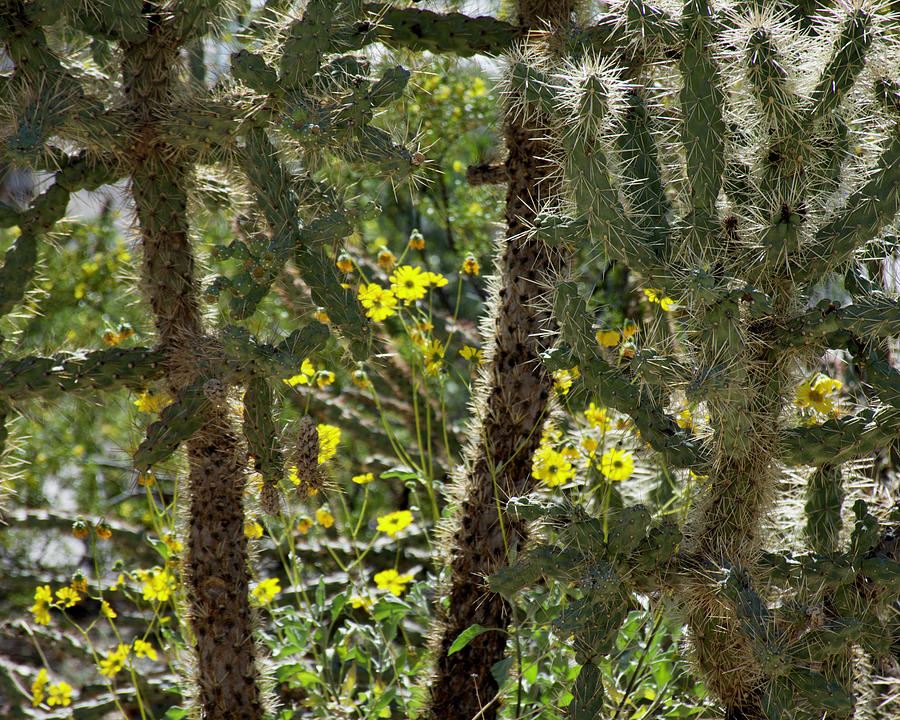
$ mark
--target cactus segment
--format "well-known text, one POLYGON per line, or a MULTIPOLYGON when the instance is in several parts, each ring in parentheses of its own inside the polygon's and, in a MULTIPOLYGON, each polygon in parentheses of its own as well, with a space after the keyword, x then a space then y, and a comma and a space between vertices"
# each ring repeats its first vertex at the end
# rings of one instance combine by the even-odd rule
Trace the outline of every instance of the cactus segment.
POLYGON ((587 663, 582 666, 573 688, 573 698, 568 708, 568 716, 574 720, 593 720, 600 715, 603 705, 604 692, 601 672, 598 666, 592 663, 587 663))
MULTIPOLYGON (((623 123, 623 136, 621 142, 621 158, 623 166, 623 183, 625 192, 629 197, 632 210, 642 228, 655 238, 651 244, 660 246, 660 253, 667 257, 670 251, 668 246, 671 241, 665 219, 670 209, 670 204, 663 190, 661 174, 655 142, 648 127, 649 116, 642 95, 633 89, 628 95, 628 104, 623 123)), ((639 4, 634 0, 630 0, 628 10, 639 4)))
POLYGON ((267 64, 261 56, 242 48, 238 53, 233 54, 231 59, 232 77, 263 94, 274 94, 279 92, 277 72, 267 64))
POLYGON ((878 165, 869 181, 847 199, 846 206, 836 217, 819 229, 809 247, 804 250, 805 262, 795 262, 793 266, 803 279, 820 276, 843 261, 858 247, 878 234, 897 214, 900 209, 900 125, 894 131, 891 141, 880 157, 878 165))
POLYGON ((373 107, 384 106, 400 98, 411 76, 409 71, 398 65, 385 70, 381 78, 372 85, 367 94, 367 103, 373 107))
POLYGON ((123 386, 135 388, 158 378, 162 374, 163 353, 148 348, 137 347, 128 349, 114 348, 73 355, 56 355, 48 357, 30 356, 0 363, 0 394, 11 399, 21 399, 32 397, 50 399, 65 393, 118 389, 123 386))
POLYGON ((797 98, 788 85, 788 76, 784 66, 784 60, 780 57, 770 32, 766 27, 757 27, 748 39, 745 51, 746 73, 762 112, 771 127, 783 133, 794 127, 797 104, 797 98))
POLYGON ((870 385, 881 400, 895 408, 900 408, 900 372, 888 363, 881 361, 873 360, 864 363, 865 373, 865 381, 870 385))
POLYGON ((226 326, 222 333, 222 340, 226 349, 243 367, 245 373, 256 374, 272 378, 288 377, 299 373, 303 360, 323 347, 329 336, 327 328, 320 324, 316 323, 294 331, 276 346, 258 341, 247 329, 236 326, 226 326))
POLYGON ((831 419, 821 424, 785 430, 782 445, 782 460, 790 465, 816 465, 824 463, 837 463, 872 452, 877 447, 884 447, 900 435, 900 409, 888 407, 875 410, 862 410, 855 417, 831 419))
POLYGON ((277 485, 284 475, 284 459, 280 447, 280 438, 273 417, 273 393, 268 381, 262 378, 253 378, 248 382, 243 399, 243 431, 248 443, 248 453, 253 458, 255 470, 262 474, 264 485, 277 485))
POLYGON ((0 39, 3 43, 9 58, 16 66, 16 72, 38 87, 45 84, 49 78, 59 78, 65 71, 58 58, 48 47, 45 33, 25 11, 24 3, 5 4, 4 12, 0 13, 0 39))
POLYGON ((806 534, 812 551, 824 555, 832 553, 837 549, 842 526, 841 519, 841 508, 844 496, 840 466, 826 464, 817 468, 808 483, 805 510, 807 519, 806 534))
POLYGON ((851 88, 864 66, 866 53, 873 40, 872 18, 862 7, 851 10, 834 45, 834 54, 828 64, 824 69, 811 97, 812 108, 811 113, 813 119, 822 118, 835 111, 851 88))
POLYGON ((24 297, 25 292, 33 277, 37 258, 37 236, 31 232, 26 232, 19 235, 12 246, 6 251, 3 264, 0 268, 0 317, 9 313, 24 297))
POLYGON ((708 218, 714 215, 725 166, 725 126, 723 115, 725 100, 718 68, 712 57, 708 43, 717 26, 706 0, 686 0, 682 22, 685 40, 685 45, 679 64, 684 82, 679 98, 684 118, 681 135, 686 155, 686 167, 692 205, 698 216, 708 218))
POLYGON ((279 74, 283 82, 290 87, 301 87, 307 83, 318 69, 323 55, 329 50, 331 44, 330 37, 332 29, 333 8, 324 0, 311 0, 305 9, 303 17, 293 22, 288 29, 280 61, 279 74))
POLYGON ((489 16, 471 17, 456 12, 443 14, 416 8, 397 8, 390 4, 365 3, 365 10, 379 19, 374 39, 393 47, 403 47, 411 50, 453 54, 459 57, 469 57, 476 54, 498 55, 510 49, 514 43, 523 33, 522 29, 489 16))
POLYGON ((153 465, 166 459, 177 449, 178 445, 192 436, 203 426, 206 420, 206 411, 210 406, 210 402, 203 390, 203 382, 196 382, 181 391, 177 400, 163 409, 159 420, 150 424, 147 430, 147 434, 135 453, 133 464, 138 471, 146 473, 153 465))
POLYGON ((681 41, 681 29, 678 22, 672 19, 669 13, 654 7, 640 0, 627 0, 624 5, 624 13, 628 32, 646 42, 652 42, 662 48, 674 47, 681 41))

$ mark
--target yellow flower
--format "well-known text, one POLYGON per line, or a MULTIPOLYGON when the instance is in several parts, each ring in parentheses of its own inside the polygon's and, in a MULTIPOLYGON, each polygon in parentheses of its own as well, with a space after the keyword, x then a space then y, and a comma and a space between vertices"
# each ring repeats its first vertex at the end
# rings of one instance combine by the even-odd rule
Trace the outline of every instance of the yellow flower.
POLYGON ((611 481, 623 481, 627 479, 631 476, 634 467, 632 455, 614 448, 606 452, 601 458, 601 473, 611 481))
POLYGON ((319 307, 315 312, 313 318, 317 321, 323 324, 327 324, 330 323, 330 318, 324 308, 319 307))
POLYGON ((174 589, 174 579, 166 569, 151 573, 146 573, 142 590, 144 600, 155 600, 161 602, 167 601, 170 597, 174 589))
POLYGON ((535 452, 532 467, 532 473, 536 480, 544 482, 549 487, 555 487, 566 482, 574 476, 573 468, 565 455, 548 446, 542 446, 535 452))
POLYGON ((133 647, 136 657, 147 657, 152 660, 157 660, 157 652, 150 643, 139 638, 134 640, 133 647))
POLYGON ((427 275, 423 273, 421 268, 408 265, 402 265, 389 278, 392 284, 391 289, 396 297, 404 301, 406 305, 425 296, 429 284, 427 275))
POLYGON ((361 303, 367 310, 366 315, 377 323, 395 314, 395 308, 397 304, 397 299, 394 294, 390 289, 385 289, 376 283, 369 283, 364 287, 360 287, 359 292, 359 298, 361 303))
POLYGON ((418 229, 416 229, 410 234, 409 243, 409 248, 415 250, 424 250, 425 245, 425 241, 424 237, 418 229))
POLYGON ((72 607, 81 599, 80 595, 71 587, 64 587, 56 591, 56 595, 59 601, 59 604, 63 607, 72 607))
POLYGON ((339 428, 335 426, 327 424, 318 424, 317 427, 319 442, 319 452, 317 460, 318 464, 322 464, 336 454, 338 445, 341 437, 341 432, 339 428))
POLYGON ((71 584, 72 589, 79 593, 87 593, 87 580, 82 571, 78 569, 73 576, 71 584))
POLYGON ((664 311, 671 311, 677 306, 671 298, 661 295, 660 290, 650 289, 644 289, 643 292, 649 301, 654 303, 658 303, 664 311))
POLYGON ((83 539, 89 535, 89 529, 87 524, 84 519, 79 517, 73 524, 72 530, 73 534, 76 539, 83 539))
POLYGON ((597 439, 589 435, 586 435, 581 438, 580 445, 588 457, 589 458, 593 458, 596 452, 599 447, 599 443, 597 439))
POLYGON ((381 248, 377 257, 377 261, 379 266, 386 270, 390 270, 395 264, 397 259, 390 251, 385 248, 381 248))
POLYGON ((260 582, 251 592, 256 601, 262 605, 268 605, 282 590, 278 578, 269 578, 260 582))
POLYGON ((112 530, 108 523, 101 521, 97 523, 95 530, 97 535, 100 539, 107 540, 112 536, 112 530))
POLYGON ((35 603, 45 603, 45 604, 53 602, 52 592, 49 585, 42 586, 38 586, 35 591, 34 597, 35 603))
POLYGON ((459 354, 465 359, 477 365, 481 365, 483 361, 483 352, 481 349, 477 349, 471 346, 465 346, 460 349, 459 354))
POLYGON ((827 396, 840 390, 842 386, 841 382, 820 374, 798 385, 796 392, 795 404, 799 407, 811 407, 819 413, 828 413, 834 410, 833 398, 827 396))
POLYGON ((100 674, 111 678, 121 670, 129 654, 129 647, 122 644, 119 644, 116 650, 110 652, 105 659, 100 661, 98 670, 100 674))
POLYGON ((596 338, 601 347, 614 347, 619 344, 621 337, 617 331, 611 330, 601 330, 596 333, 596 338))
POLYGON ((109 591, 113 592, 117 591, 122 584, 124 584, 125 578, 123 573, 119 573, 119 574, 115 582, 110 586, 109 591))
POLYGON ((113 619, 117 617, 117 614, 112 607, 108 601, 104 600, 101 605, 101 613, 109 619, 113 619))
POLYGON ((375 574, 373 578, 378 589, 387 590, 396 596, 400 596, 405 590, 405 586, 412 578, 412 574, 406 574, 400 575, 395 569, 388 569, 375 574))
POLYGON ((151 414, 159 412, 171 402, 165 393, 155 394, 148 390, 146 390, 139 395, 137 400, 133 404, 137 407, 138 411, 151 414))
POLYGON ((42 668, 33 682, 31 687, 32 693, 32 703, 35 707, 41 704, 44 698, 44 689, 48 681, 46 669, 42 668))
POLYGON ((628 339, 635 335, 638 329, 636 325, 631 322, 627 322, 622 331, 622 335, 624 339, 628 339))
POLYGON ((573 382, 580 374, 577 366, 570 369, 566 369, 558 370, 553 373, 554 389, 559 395, 563 395, 567 394, 573 382))
POLYGON ((39 602, 33 604, 29 610, 34 615, 36 623, 45 625, 50 623, 50 617, 47 603, 39 602))
POLYGON ((316 521, 326 529, 331 527, 334 522, 334 517, 327 509, 321 508, 315 512, 316 521))
POLYGON ((679 427, 693 431, 694 427, 693 419, 690 411, 687 407, 681 410, 676 418, 676 422, 679 427))
POLYGON ((316 382, 319 388, 323 388, 331 384, 335 381, 335 375, 333 371, 323 370, 318 373, 316 377, 316 382))
POLYGON ((144 487, 149 487, 153 485, 155 481, 155 478, 153 474, 149 472, 145 472, 143 473, 139 473, 138 478, 138 485, 144 487))
POLYGON ((366 473, 358 475, 352 477, 352 482, 362 485, 368 484, 374 480, 374 476, 373 473, 366 473))
POLYGON ((283 379, 283 382, 291 387, 295 387, 297 385, 306 385, 311 384, 312 380, 316 373, 316 371, 311 361, 308 358, 303 360, 300 370, 300 373, 289 378, 283 379))
POLYGON ((244 526, 244 532, 245 536, 251 539, 257 539, 261 538, 264 532, 264 528, 259 522, 253 519, 246 522, 244 526))
POLYGON ((361 389, 366 389, 371 384, 366 374, 363 370, 357 370, 353 372, 352 380, 355 385, 361 389))
POLYGON ((441 274, 437 273, 430 272, 426 272, 425 274, 429 284, 435 287, 443 287, 447 285, 448 281, 446 277, 441 274))
POLYGON ((119 334, 113 331, 107 331, 102 337, 103 341, 108 345, 113 346, 117 345, 120 341, 120 337, 119 334))
POLYGON ((314 524, 310 518, 304 517, 299 520, 297 525, 297 529, 301 534, 305 535, 312 526, 314 524))
POLYGON ((469 254, 465 259, 462 265, 462 272, 465 274, 474 275, 478 275, 480 270, 479 264, 473 255, 469 254))
POLYGON ((61 706, 67 706, 71 704, 72 686, 62 680, 60 683, 48 687, 48 695, 47 704, 50 706, 60 705, 61 706))
POLYGON ((396 538, 399 532, 412 523, 413 519, 412 513, 407 510, 391 512, 387 515, 379 517, 377 521, 378 522, 377 529, 386 533, 392 538, 396 538))
POLYGON ((353 268, 353 262, 351 258, 346 252, 340 254, 336 262, 336 265, 339 270, 344 273, 348 273, 352 272, 353 268))
POLYGON ((352 608, 355 609, 363 608, 368 611, 374 603, 374 599, 368 597, 364 597, 354 596, 349 599, 349 602, 352 608))
POLYGON ((585 416, 591 427, 596 427, 605 432, 611 426, 611 419, 608 415, 606 408, 598 408, 592 401, 585 411, 585 416))
POLYGON ((439 375, 442 369, 442 363, 446 347, 439 340, 430 339, 425 345, 423 349, 423 354, 425 362, 425 366, 426 374, 433 376, 439 375))

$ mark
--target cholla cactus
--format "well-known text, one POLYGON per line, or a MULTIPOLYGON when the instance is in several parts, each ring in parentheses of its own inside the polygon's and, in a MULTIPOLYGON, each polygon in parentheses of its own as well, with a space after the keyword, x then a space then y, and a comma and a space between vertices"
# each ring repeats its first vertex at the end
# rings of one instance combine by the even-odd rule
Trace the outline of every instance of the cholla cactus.
POLYGON ((900 108, 894 77, 899 59, 894 17, 863 1, 840 5, 800 23, 785 13, 744 4, 717 6, 695 0, 669 12, 630 0, 600 21, 647 62, 638 71, 587 55, 561 62, 548 57, 527 57, 513 68, 512 87, 545 117, 567 185, 568 215, 551 208, 536 222, 536 236, 625 262, 642 277, 646 287, 677 301, 670 334, 645 344, 623 368, 608 363, 594 339, 593 315, 574 282, 560 283, 555 299, 560 345, 545 356, 551 369, 580 366, 580 387, 633 419, 642 436, 673 467, 689 468, 704 478, 695 496, 692 518, 680 532, 653 525, 643 509, 631 508, 622 542, 567 509, 549 511, 565 528, 560 547, 542 549, 493 581, 507 593, 541 574, 579 580, 585 599, 566 616, 582 663, 573 715, 587 717, 602 703, 602 686, 592 660, 608 652, 633 590, 672 592, 691 626, 694 658, 731 718, 820 717, 824 709, 838 717, 854 709, 847 650, 851 641, 876 654, 888 651, 880 626, 885 607, 898 595, 900 563, 879 545, 880 527, 861 500, 854 507, 857 518, 849 549, 840 542, 840 462, 869 452, 900 434, 896 371, 869 354, 856 359, 879 369, 868 377, 886 406, 798 427, 791 411, 799 370, 815 362, 827 347, 860 353, 867 340, 897 333, 900 305, 869 283, 856 257, 895 220, 900 204, 900 108), (763 521, 777 494, 784 466, 813 465, 807 508, 812 555, 766 553, 763 521), (702 438, 679 426, 666 408, 684 399, 706 406, 712 431, 702 438), (816 303, 827 277, 845 293, 816 303), (819 605, 825 614, 802 612, 819 605))
POLYGON ((232 18, 233 8, 225 2, 103 0, 22 2, 12 0, 0 6, 0 36, 13 71, 3 79, 2 159, 53 173, 53 184, 26 209, 0 207, 2 226, 18 225, 21 231, 0 269, 0 315, 21 302, 34 275, 41 237, 64 215, 71 192, 127 179, 134 203, 142 254, 141 286, 151 307, 159 342, 155 348, 116 349, 5 360, 0 367, 0 419, 5 420, 12 403, 69 392, 91 393, 159 381, 176 401, 164 409, 135 454, 134 464, 142 472, 185 444, 189 467, 185 573, 195 655, 194 686, 202 718, 260 718, 263 710, 248 596, 247 540, 244 534, 244 496, 248 450, 263 478, 263 505, 276 512, 283 465, 268 379, 298 373, 303 358, 323 343, 329 333, 316 322, 273 345, 260 342, 241 327, 227 326, 215 336, 206 328, 201 301, 228 293, 231 320, 242 321, 252 314, 287 261, 292 260, 309 287, 315 303, 324 308, 356 358, 366 354, 369 328, 359 303, 341 286, 330 250, 350 232, 349 212, 334 189, 310 177, 316 156, 327 151, 399 179, 423 164, 423 156, 394 142, 388 133, 370 123, 374 109, 393 100, 404 89, 409 73, 397 66, 372 82, 367 62, 351 53, 378 38, 378 17, 359 2, 310 1, 298 14, 264 11, 245 37, 248 46, 232 58, 233 81, 210 90, 188 77, 180 52, 232 18), (191 234, 191 199, 215 199, 221 184, 208 195, 199 180, 198 166, 217 164, 232 171, 230 192, 251 200, 252 241, 237 241, 219 254, 243 260, 242 272, 218 279, 202 295, 191 234), (228 386, 245 385, 242 444, 227 398, 228 386), (71 46, 56 48, 48 38, 70 35, 92 40, 90 59, 71 55, 71 46), (59 22, 67 32, 48 35, 45 28, 59 22))

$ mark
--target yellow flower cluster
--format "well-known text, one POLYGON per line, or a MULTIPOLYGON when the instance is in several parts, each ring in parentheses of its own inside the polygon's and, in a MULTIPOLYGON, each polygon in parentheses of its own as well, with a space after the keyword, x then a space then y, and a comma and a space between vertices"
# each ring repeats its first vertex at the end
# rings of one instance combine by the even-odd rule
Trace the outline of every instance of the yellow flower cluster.
POLYGON ((71 704, 71 698, 73 689, 71 685, 64 681, 54 685, 48 685, 48 678, 46 669, 42 668, 39 672, 37 677, 31 686, 32 694, 32 702, 33 706, 37 707, 44 701, 46 692, 46 701, 48 706, 67 706, 71 704))
POLYGON ((334 522, 334 517, 326 508, 320 508, 315 512, 316 521, 326 529, 330 528, 334 522))
POLYGON ((142 591, 143 598, 148 601, 165 602, 169 600, 175 588, 175 578, 169 573, 167 569, 155 569, 150 571, 142 570, 137 570, 138 576, 143 584, 142 591))
POLYGON ((579 377, 580 372, 577 366, 570 369, 565 369, 554 371, 553 376, 554 388, 558 395, 563 395, 567 394, 573 383, 573 381, 579 377))
POLYGON ((606 408, 598 407, 592 401, 584 413, 589 425, 593 428, 598 428, 601 432, 605 432, 612 426, 612 421, 606 408))
POLYGON ((289 378, 282 379, 290 387, 295 387, 298 385, 312 385, 314 381, 319 388, 323 388, 333 383, 335 379, 335 375, 332 371, 321 369, 317 370, 310 359, 306 357, 301 364, 300 373, 289 378))
POLYGON ((335 455, 341 436, 341 432, 339 428, 335 426, 327 424, 318 424, 317 427, 319 443, 319 452, 317 460, 318 464, 322 464, 335 455))

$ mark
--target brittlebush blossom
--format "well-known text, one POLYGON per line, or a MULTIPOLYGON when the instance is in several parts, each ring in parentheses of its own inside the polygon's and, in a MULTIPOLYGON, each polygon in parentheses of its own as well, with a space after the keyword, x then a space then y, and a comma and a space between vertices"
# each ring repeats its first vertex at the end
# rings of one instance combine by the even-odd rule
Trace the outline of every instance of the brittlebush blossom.
POLYGON ((325 528, 330 528, 334 522, 334 517, 327 509, 321 508, 315 512, 316 521, 325 528))
POLYGON ((801 383, 796 390, 795 404, 799 407, 810 407, 820 413, 827 414, 834 411, 834 398, 828 397, 841 389, 842 385, 840 381, 832 379, 824 375, 819 374, 813 378, 801 383))
POLYGON ((102 675, 111 678, 121 670, 128 657, 130 649, 127 645, 119 644, 116 650, 112 651, 103 659, 99 663, 98 671, 102 675))
POLYGON ((299 520, 297 526, 297 531, 304 535, 305 535, 312 526, 314 522, 309 518, 304 517, 299 520))
POLYGON ((477 365, 481 365, 483 361, 483 350, 470 346, 464 346, 460 349, 459 353, 463 358, 477 365))
POLYGON ((32 693, 32 704, 36 707, 42 703, 44 698, 44 690, 48 681, 47 673, 46 669, 42 668, 33 682, 31 687, 32 693))
POLYGON ((612 421, 606 408, 598 407, 592 401, 585 411, 585 417, 590 425, 599 429, 604 432, 610 428, 612 421))
POLYGON ((142 593, 144 599, 149 601, 154 600, 161 602, 166 602, 171 596, 174 590, 175 584, 175 580, 165 568, 161 570, 148 572, 146 571, 141 572, 143 583, 142 593))
POLYGON ((601 458, 600 472, 611 481, 623 481, 628 479, 632 474, 634 467, 633 458, 630 453, 625 453, 615 448, 606 452, 601 458))
POLYGON ((532 473, 535 478, 550 487, 555 487, 566 482, 574 476, 572 466, 565 455, 555 450, 550 446, 546 445, 538 448, 533 457, 532 473))
POLYGON ((373 481, 374 477, 373 473, 366 473, 358 475, 352 477, 352 482, 360 485, 364 485, 369 483, 373 481))
POLYGON ((602 347, 610 348, 618 345, 621 340, 621 336, 617 331, 611 330, 601 330, 596 333, 596 337, 598 344, 602 347))
POLYGON ((71 704, 72 686, 63 680, 58 684, 47 687, 48 693, 47 704, 52 707, 56 705, 63 706, 67 706, 71 704))
POLYGON ((327 424, 318 424, 317 429, 319 441, 319 451, 317 460, 318 464, 322 464, 336 454, 338 445, 341 437, 341 432, 339 428, 335 426, 327 424))
POLYGON ((251 592, 252 595, 260 605, 268 605, 282 590, 278 578, 268 578, 260 582, 251 592))
POLYGON ((297 385, 307 385, 311 384, 312 380, 316 373, 313 363, 308 358, 303 360, 300 370, 300 373, 289 378, 284 379, 283 382, 291 387, 295 387, 297 385))
POLYGON ((62 607, 72 607, 81 599, 79 594, 71 587, 64 587, 56 591, 56 595, 59 601, 59 605, 62 607))
POLYGON ((392 538, 396 538, 399 532, 412 523, 413 517, 410 511, 406 510, 399 510, 378 518, 377 529, 386 533, 392 538))
POLYGON ((462 272, 465 274, 474 275, 478 275, 480 270, 479 264, 473 255, 468 255, 465 259, 462 265, 462 272))
POLYGON ((397 298, 401 299, 407 305, 425 296, 429 285, 428 274, 424 274, 421 268, 408 265, 402 265, 390 276, 391 290, 397 298))
POLYGON ((373 578, 377 588, 388 591, 396 596, 402 595, 405 590, 405 585, 414 577, 410 574, 406 574, 400 575, 395 569, 388 569, 375 574, 373 578))
POLYGON ((139 394, 138 398, 133 404, 137 407, 138 411, 152 414, 159 412, 171 402, 170 398, 165 394, 155 394, 148 390, 139 394))
POLYGON ((360 301, 367 310, 366 315, 374 321, 379 322, 395 314, 395 310, 397 303, 397 298, 391 290, 383 288, 376 283, 369 283, 363 287, 361 286, 358 293, 360 301))

